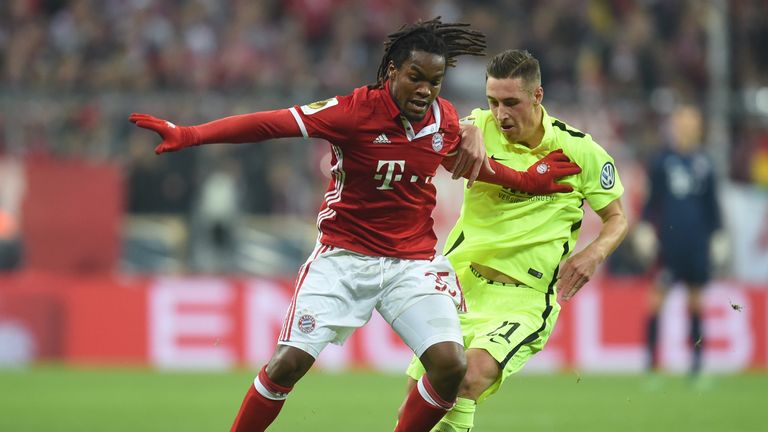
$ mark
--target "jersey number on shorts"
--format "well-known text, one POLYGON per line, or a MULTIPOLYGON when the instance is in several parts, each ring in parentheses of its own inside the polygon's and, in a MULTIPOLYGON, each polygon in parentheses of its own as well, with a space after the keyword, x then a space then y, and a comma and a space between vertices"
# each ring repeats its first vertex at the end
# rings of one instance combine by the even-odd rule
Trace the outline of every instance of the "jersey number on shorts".
MULTIPOLYGON (((444 292, 448 289, 450 285, 441 278, 451 275, 449 272, 427 272, 424 276, 430 276, 434 277, 435 281, 435 290, 442 292, 444 292)), ((450 288, 447 292, 450 296, 455 297, 457 294, 456 290, 450 288)))
POLYGON ((504 339, 506 343, 510 343, 509 339, 514 332, 520 327, 520 323, 514 322, 504 321, 501 325, 494 330, 488 333, 487 336, 491 336, 490 341, 496 343, 502 343, 496 339, 496 337, 500 337, 504 339))

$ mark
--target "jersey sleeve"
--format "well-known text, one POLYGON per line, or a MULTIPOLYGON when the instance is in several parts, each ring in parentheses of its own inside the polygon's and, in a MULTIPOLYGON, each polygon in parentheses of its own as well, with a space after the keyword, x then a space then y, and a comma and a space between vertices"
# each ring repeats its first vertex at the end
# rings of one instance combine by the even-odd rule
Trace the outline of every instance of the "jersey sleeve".
POLYGON ((357 116, 353 96, 339 96, 303 105, 297 105, 289 109, 299 127, 304 138, 320 138, 335 142, 348 138, 356 122, 357 116))
POLYGON ((231 116, 215 120, 211 122, 190 127, 193 133, 192 145, 219 143, 234 143, 257 142, 269 139, 299 136, 300 132, 289 111, 284 109, 281 110, 256 112, 248 114, 231 116))
POLYGON ((613 201, 621 197, 624 191, 614 160, 605 150, 590 138, 588 145, 585 146, 582 153, 576 161, 582 169, 580 176, 582 181, 582 192, 585 196, 590 207, 595 210, 601 210, 613 201))

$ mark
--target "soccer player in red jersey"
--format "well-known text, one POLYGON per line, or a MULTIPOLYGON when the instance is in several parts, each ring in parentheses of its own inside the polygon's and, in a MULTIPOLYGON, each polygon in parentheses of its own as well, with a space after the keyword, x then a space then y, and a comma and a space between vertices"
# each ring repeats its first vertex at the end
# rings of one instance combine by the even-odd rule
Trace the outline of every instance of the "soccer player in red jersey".
POLYGON ((447 67, 454 65, 458 54, 483 55, 484 36, 462 24, 446 24, 436 19, 405 27, 388 37, 376 84, 355 89, 352 93, 293 108, 228 117, 198 126, 179 126, 146 114, 131 114, 130 121, 160 134, 163 140, 155 149, 158 154, 201 144, 254 142, 273 138, 302 136, 327 139, 332 149, 332 177, 317 219, 319 234, 315 250, 298 272, 294 293, 274 354, 249 387, 231 431, 263 431, 274 421, 295 383, 307 372, 327 343, 343 343, 354 330, 366 324, 375 308, 422 361, 427 372, 409 396, 395 430, 401 432, 429 431, 454 403, 466 366, 457 312, 465 306, 454 270, 444 257, 435 255, 436 240, 431 213, 437 200, 432 179, 441 163, 454 173, 536 194, 569 191, 571 187, 555 183, 556 179, 581 171, 561 153, 552 153, 524 172, 514 171, 487 158, 478 130, 460 129, 457 112, 450 102, 438 97, 447 67))

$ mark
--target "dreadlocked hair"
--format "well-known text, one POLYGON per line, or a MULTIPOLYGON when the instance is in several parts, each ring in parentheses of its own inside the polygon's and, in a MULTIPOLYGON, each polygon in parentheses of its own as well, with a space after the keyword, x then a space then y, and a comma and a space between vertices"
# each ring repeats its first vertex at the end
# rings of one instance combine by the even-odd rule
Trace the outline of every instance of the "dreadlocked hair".
POLYGON ((384 45, 384 53, 377 74, 377 82, 369 87, 376 88, 382 88, 387 76, 388 65, 391 61, 398 69, 410 56, 412 51, 417 50, 439 55, 445 58, 446 66, 453 67, 456 63, 456 57, 463 55, 485 56, 486 39, 483 33, 468 28, 470 24, 460 23, 442 23, 439 16, 427 21, 419 21, 414 24, 402 26, 397 32, 388 35, 384 45))

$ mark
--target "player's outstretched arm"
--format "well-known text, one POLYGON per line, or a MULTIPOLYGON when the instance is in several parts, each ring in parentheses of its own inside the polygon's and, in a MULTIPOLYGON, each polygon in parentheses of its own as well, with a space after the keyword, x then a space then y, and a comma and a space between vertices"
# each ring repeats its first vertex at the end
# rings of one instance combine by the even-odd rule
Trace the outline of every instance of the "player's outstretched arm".
MULTIPOLYGON (((552 152, 531 166, 524 172, 514 170, 493 160, 488 160, 493 172, 489 171, 484 168, 480 170, 477 180, 495 184, 536 195, 541 195, 564 192, 569 192, 573 190, 571 186, 557 183, 558 180, 564 177, 581 173, 581 168, 571 160, 559 149, 552 152)), ((456 156, 445 158, 443 164, 450 172, 456 156)))
POLYGON ((188 147, 204 144, 219 143, 237 143, 256 142, 268 139, 303 136, 298 125, 288 109, 279 110, 259 112, 222 118, 208 123, 192 126, 180 126, 148 114, 134 113, 129 116, 129 120, 140 127, 151 130, 159 134, 162 141, 155 149, 156 154, 181 150, 188 147))

